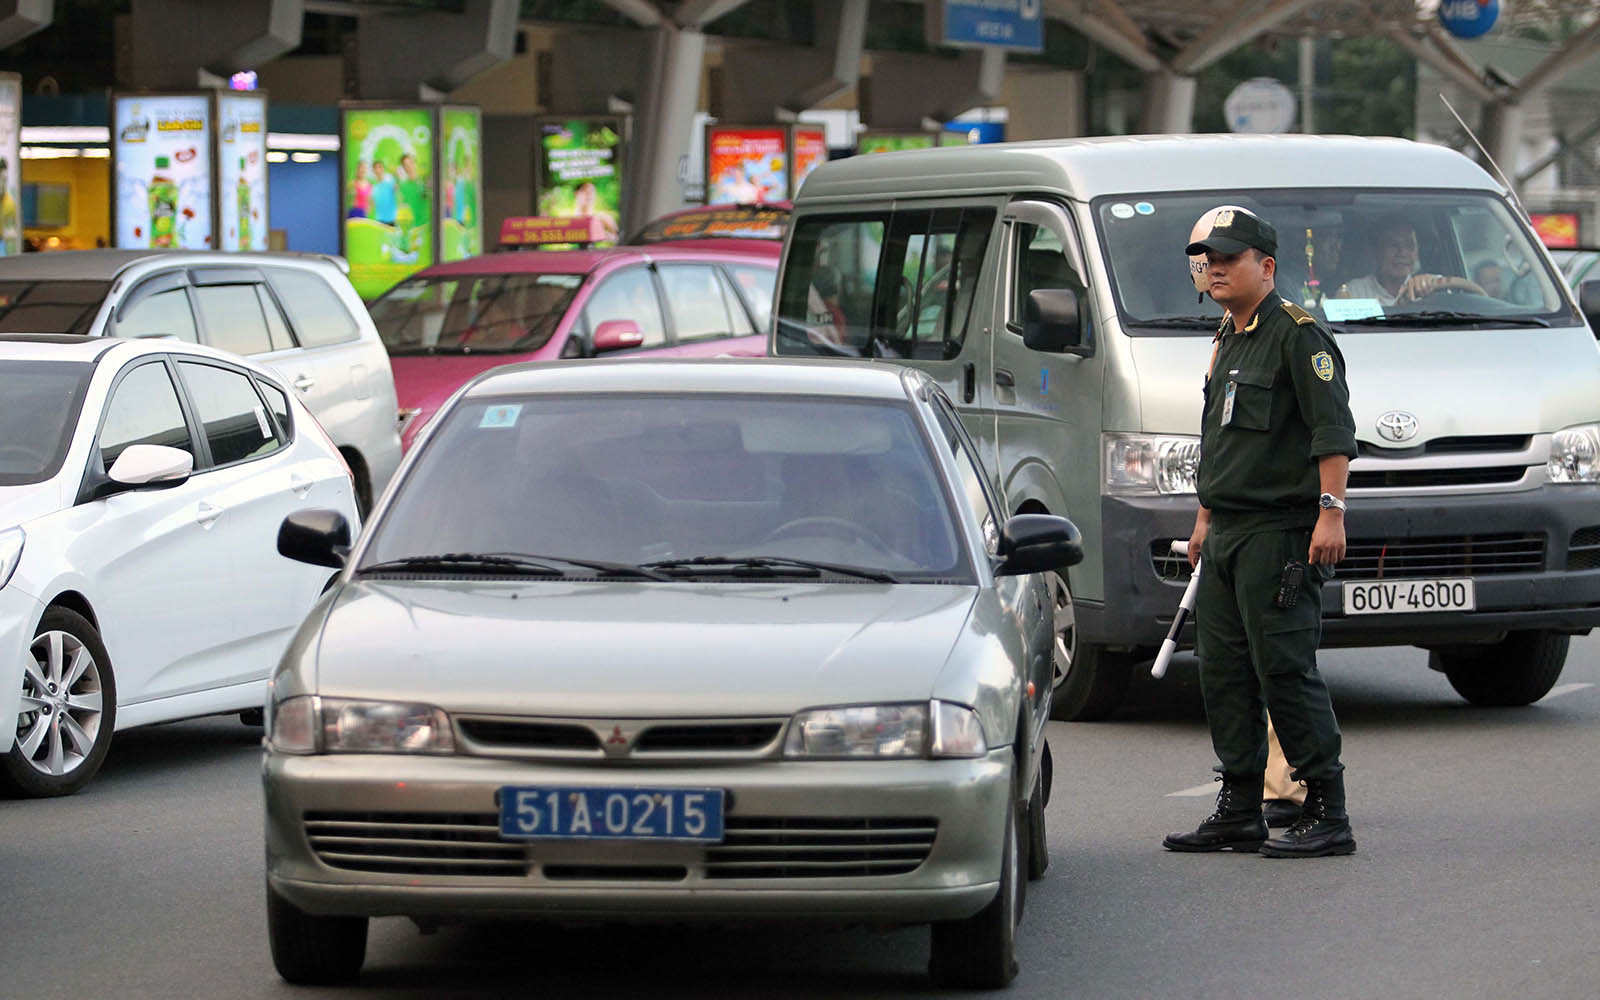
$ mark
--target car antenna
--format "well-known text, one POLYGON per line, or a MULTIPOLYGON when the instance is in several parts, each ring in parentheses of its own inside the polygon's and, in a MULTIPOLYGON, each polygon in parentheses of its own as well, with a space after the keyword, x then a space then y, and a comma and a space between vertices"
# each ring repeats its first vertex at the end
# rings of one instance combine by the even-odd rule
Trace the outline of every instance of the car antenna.
POLYGON ((1441 91, 1438 96, 1466 134, 1482 154, 1485 160, 1493 169, 1508 192, 1513 203, 1526 222, 1532 225, 1532 221, 1514 186, 1485 147, 1441 91))

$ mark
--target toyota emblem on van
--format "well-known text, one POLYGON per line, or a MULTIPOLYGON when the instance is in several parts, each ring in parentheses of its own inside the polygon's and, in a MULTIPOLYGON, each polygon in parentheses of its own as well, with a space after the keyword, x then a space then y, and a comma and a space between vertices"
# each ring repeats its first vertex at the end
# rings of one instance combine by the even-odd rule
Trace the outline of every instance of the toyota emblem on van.
POLYGON ((1383 413, 1376 421, 1377 430, 1381 437, 1394 442, 1402 442, 1410 439, 1416 435, 1418 430, 1418 418, 1413 414, 1406 411, 1394 410, 1383 413))

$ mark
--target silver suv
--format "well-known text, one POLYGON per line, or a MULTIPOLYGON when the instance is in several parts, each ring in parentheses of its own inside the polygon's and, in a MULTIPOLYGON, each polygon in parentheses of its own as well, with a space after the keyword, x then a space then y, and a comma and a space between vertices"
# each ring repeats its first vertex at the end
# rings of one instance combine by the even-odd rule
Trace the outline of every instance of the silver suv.
POLYGON ((278 372, 318 419, 351 468, 363 514, 383 488, 400 462, 396 398, 389 360, 367 312, 347 277, 347 266, 341 258, 313 254, 138 250, 92 250, 22 255, 0 259, 0 332, 69 333, 137 338, 166 337, 205 344, 255 359, 278 372))

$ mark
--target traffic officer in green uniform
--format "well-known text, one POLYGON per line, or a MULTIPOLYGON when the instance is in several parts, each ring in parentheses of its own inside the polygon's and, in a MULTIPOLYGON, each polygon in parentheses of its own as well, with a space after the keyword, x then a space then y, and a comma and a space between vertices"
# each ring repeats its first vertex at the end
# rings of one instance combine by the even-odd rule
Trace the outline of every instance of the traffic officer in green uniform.
POLYGON ((1186 247, 1188 255, 1206 254, 1213 298, 1228 313, 1218 333, 1205 386, 1198 488, 1200 506, 1189 545, 1190 561, 1203 557, 1195 609, 1202 693, 1222 781, 1216 809, 1195 831, 1168 835, 1163 844, 1173 851, 1257 850, 1271 857, 1310 857, 1353 853, 1356 846, 1346 812, 1340 732, 1316 659, 1321 630, 1322 586, 1345 553, 1344 492, 1355 440, 1342 355, 1329 332, 1311 315, 1275 292, 1277 238, 1272 224, 1245 209, 1218 211, 1209 234, 1186 247), (1287 758, 1308 792, 1300 817, 1283 835, 1269 840, 1261 810, 1268 708, 1287 758))

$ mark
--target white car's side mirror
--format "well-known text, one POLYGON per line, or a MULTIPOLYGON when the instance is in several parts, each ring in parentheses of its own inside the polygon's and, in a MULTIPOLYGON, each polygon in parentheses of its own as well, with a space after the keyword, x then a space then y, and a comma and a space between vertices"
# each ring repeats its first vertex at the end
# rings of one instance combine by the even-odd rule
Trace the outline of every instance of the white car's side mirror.
POLYGON ((134 444, 126 447, 107 472, 108 478, 117 483, 128 486, 140 486, 157 484, 176 485, 187 479, 193 468, 193 456, 187 452, 167 446, 144 444, 134 444))

